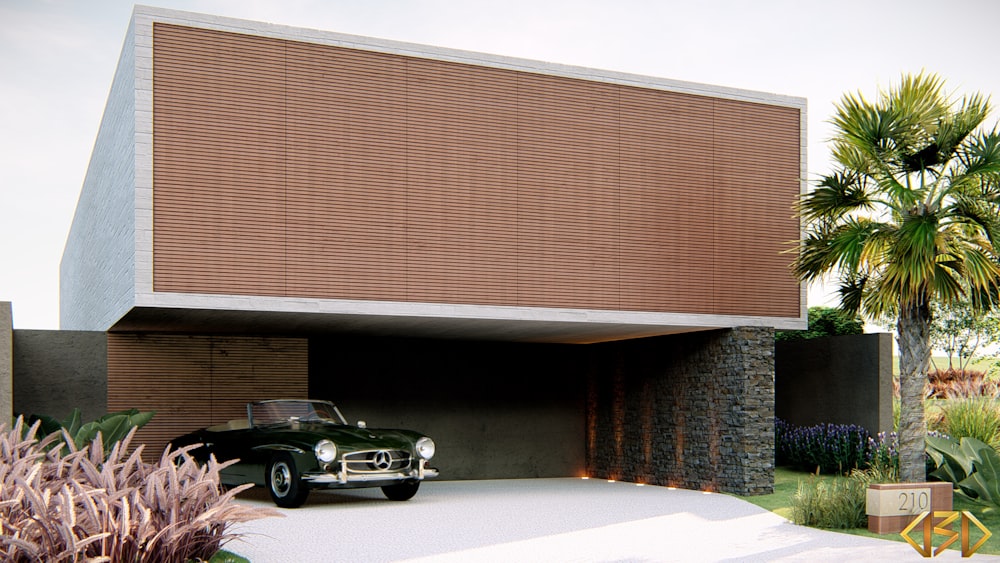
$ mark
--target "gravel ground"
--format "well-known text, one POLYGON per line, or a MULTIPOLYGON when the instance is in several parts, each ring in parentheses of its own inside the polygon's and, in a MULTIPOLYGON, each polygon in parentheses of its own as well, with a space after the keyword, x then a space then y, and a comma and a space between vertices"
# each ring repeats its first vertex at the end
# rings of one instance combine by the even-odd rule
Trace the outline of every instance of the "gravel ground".
MULTIPOLYGON (((270 518, 242 524, 235 529, 245 537, 226 547, 256 563, 357 562, 408 561, 433 562, 462 562, 749 561, 920 561, 925 559, 906 543, 868 538, 801 527, 742 500, 726 495, 582 479, 542 479, 532 480, 460 481, 425 482, 415 498, 406 502, 387 502, 378 489, 341 492, 313 492, 303 508, 283 511, 285 518, 270 518)), ((258 489, 244 494, 239 502, 259 506, 272 506, 265 492, 258 489)), ((934 560, 961 560, 958 551, 949 551, 934 560)), ((972 561, 1000 561, 1000 557, 975 554, 972 561)))

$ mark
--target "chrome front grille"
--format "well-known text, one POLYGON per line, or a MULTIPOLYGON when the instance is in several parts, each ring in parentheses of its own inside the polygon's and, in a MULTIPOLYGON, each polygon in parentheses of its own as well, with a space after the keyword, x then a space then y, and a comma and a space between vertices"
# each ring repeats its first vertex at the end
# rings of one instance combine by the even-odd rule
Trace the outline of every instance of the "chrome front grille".
POLYGON ((349 472, 358 473, 395 472, 409 470, 411 463, 411 457, 410 452, 403 450, 370 450, 344 454, 343 458, 349 472))

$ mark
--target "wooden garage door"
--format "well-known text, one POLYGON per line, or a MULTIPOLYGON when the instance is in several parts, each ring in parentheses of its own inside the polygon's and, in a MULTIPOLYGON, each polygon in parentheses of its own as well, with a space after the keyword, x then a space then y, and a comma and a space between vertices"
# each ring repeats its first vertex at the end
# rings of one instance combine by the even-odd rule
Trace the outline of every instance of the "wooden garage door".
POLYGON ((108 334, 108 410, 112 412, 132 408, 157 411, 154 419, 137 433, 137 443, 146 443, 145 459, 157 458, 172 438, 195 429, 246 416, 245 406, 248 401, 276 398, 308 398, 308 340, 292 338, 108 334))

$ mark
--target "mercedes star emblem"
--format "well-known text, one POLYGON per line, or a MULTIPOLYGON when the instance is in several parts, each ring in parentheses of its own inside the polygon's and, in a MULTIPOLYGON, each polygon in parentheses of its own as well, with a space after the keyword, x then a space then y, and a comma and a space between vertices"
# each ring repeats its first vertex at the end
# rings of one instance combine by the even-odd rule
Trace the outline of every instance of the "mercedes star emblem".
POLYGON ((389 469, 392 463, 392 459, 390 453, 386 451, 382 450, 375 453, 373 460, 373 464, 377 469, 384 470, 389 469))

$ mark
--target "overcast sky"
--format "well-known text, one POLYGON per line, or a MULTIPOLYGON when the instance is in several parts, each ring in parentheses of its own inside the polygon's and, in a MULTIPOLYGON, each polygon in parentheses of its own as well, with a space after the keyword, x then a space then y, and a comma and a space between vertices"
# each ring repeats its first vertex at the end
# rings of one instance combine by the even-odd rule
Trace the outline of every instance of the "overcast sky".
MULTIPOLYGON (((828 172, 827 121, 834 103, 848 89, 870 94, 896 80, 903 72, 933 71, 942 75, 953 92, 986 92, 1000 105, 1000 78, 996 57, 1000 2, 989 0, 916 1, 838 0, 810 2, 806 0, 573 1, 377 0, 164 0, 150 5, 304 27, 804 97, 808 99, 809 178, 828 172)), ((59 263, 132 9, 131 1, 0 0, 0 301, 12 301, 15 328, 58 329, 59 263)), ((812 292, 811 305, 823 300, 822 292, 812 292)))

